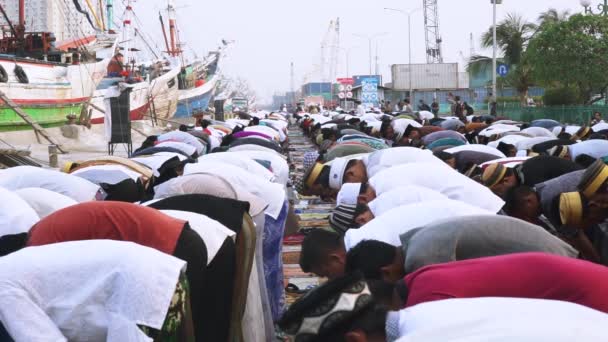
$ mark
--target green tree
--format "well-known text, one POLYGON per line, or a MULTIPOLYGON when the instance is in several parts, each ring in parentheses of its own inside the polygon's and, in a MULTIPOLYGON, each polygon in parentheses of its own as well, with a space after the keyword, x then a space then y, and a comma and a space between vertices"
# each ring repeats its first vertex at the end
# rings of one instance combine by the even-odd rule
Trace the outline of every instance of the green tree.
MULTIPOLYGON (((538 27, 533 23, 528 22, 521 16, 510 12, 504 20, 497 24, 496 28, 497 44, 503 54, 505 62, 511 65, 518 65, 523 55, 529 40, 538 27)), ((482 46, 488 48, 493 46, 493 30, 491 26, 488 31, 483 34, 482 39, 482 46)))
POLYGON ((570 15, 570 12, 566 10, 567 11, 559 12, 556 8, 551 8, 545 12, 541 13, 537 19, 539 28, 542 28, 548 25, 561 23, 562 22, 567 21, 570 15))
POLYGON ((552 25, 548 25, 538 32, 530 42, 527 51, 528 61, 532 67, 534 78, 546 86, 555 88, 568 87, 575 89, 579 93, 580 101, 586 103, 592 103, 604 97, 594 98, 597 93, 604 94, 608 85, 608 61, 605 57, 608 52, 608 20, 603 16, 579 15, 572 15, 568 20, 552 25))

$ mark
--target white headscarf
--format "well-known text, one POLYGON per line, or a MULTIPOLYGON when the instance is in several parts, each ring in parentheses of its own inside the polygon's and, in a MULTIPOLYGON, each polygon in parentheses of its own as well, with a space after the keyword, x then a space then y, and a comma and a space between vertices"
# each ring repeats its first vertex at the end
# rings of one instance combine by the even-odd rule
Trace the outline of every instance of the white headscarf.
POLYGON ((416 185, 408 185, 404 186, 400 186, 389 191, 385 192, 378 196, 372 201, 367 204, 373 214, 377 217, 396 207, 427 201, 448 200, 448 197, 436 191, 416 185))
POLYGON ((30 228, 39 221, 39 216, 29 204, 18 195, 4 188, 0 187, 0 236, 24 233, 29 232, 30 228))
MULTIPOLYGON (((249 212, 252 217, 262 213, 267 206, 267 202, 242 188, 233 186, 229 181, 221 176, 214 174, 197 173, 197 174, 188 175, 174 178, 155 187, 155 199, 157 200, 178 195, 191 194, 201 194, 224 198, 233 199, 247 202, 251 205, 249 212)), ((144 205, 150 204, 146 202, 144 205)))
POLYGON ((21 249, 0 259, 0 309, 3 324, 10 336, 17 341, 150 341, 138 326, 143 323, 153 329, 160 330, 164 322, 181 273, 185 268, 185 262, 166 253, 130 242, 107 240, 88 240, 58 243, 21 249))
POLYGON ((167 215, 181 220, 188 221, 190 228, 198 234, 205 243, 207 250, 207 265, 212 262, 214 258, 226 239, 227 238, 235 239, 236 234, 227 228, 219 222, 204 215, 185 211, 173 210, 159 210, 163 213, 167 215))
POLYGON ((76 201, 64 195, 48 190, 41 188, 23 188, 15 191, 16 194, 29 204, 31 208, 35 210, 38 215, 41 219, 61 209, 77 204, 76 201))
POLYGON ((408 147, 395 147, 393 148, 385 149, 374 152, 366 156, 363 160, 366 166, 368 178, 371 178, 381 171, 395 166, 413 163, 423 162, 426 163, 434 163, 438 167, 448 168, 450 167, 438 158, 434 156, 432 152, 428 150, 423 150, 418 148, 408 147))
POLYGON ((124 165, 109 164, 111 165, 93 165, 81 168, 71 173, 71 175, 85 179, 95 184, 99 184, 103 183, 110 184, 116 184, 128 179, 136 181, 140 178, 141 174, 132 170, 124 165))
POLYGON ((131 158, 130 159, 137 162, 147 166, 148 167, 153 170, 154 174, 156 177, 160 176, 159 169, 169 160, 175 157, 179 158, 180 161, 184 161, 188 158, 179 153, 169 152, 158 152, 154 154, 147 156, 142 156, 131 158))
POLYGON ((474 215, 491 215, 492 213, 474 206, 458 201, 448 199, 446 200, 438 200, 428 201, 401 206, 394 208, 375 218, 358 229, 351 229, 347 230, 344 238, 345 249, 348 250, 364 240, 376 240, 388 243, 394 246, 401 246, 401 242, 399 236, 413 229, 422 227, 433 222, 441 219, 474 215))
MULTIPOLYGON (((276 183, 272 183, 261 177, 229 164, 223 163, 216 162, 208 164, 205 173, 213 174, 225 178, 235 188, 241 188, 265 200, 269 204, 264 212, 274 219, 277 219, 283 207, 286 196, 285 191, 281 185, 276 183)), ((184 175, 195 174, 198 172, 194 164, 187 164, 184 169, 184 175)))
POLYGON ((174 141, 184 143, 193 146, 196 150, 198 154, 202 154, 205 150, 205 146, 194 136, 186 132, 178 131, 170 131, 172 132, 165 133, 157 137, 159 142, 166 141, 174 141))
POLYGON ((274 151, 267 150, 263 151, 262 150, 258 151, 235 151, 231 148, 230 151, 225 153, 235 153, 236 155, 243 156, 254 159, 267 161, 271 163, 272 172, 276 175, 276 182, 281 184, 286 185, 289 179, 289 166, 287 162, 284 157, 280 154, 274 151))
MULTIPOLYGON (((450 299, 425 303, 396 312, 389 313, 387 327, 393 321, 398 322, 399 342, 428 341, 465 341, 469 342, 544 341, 560 342, 583 341, 604 341, 606 337, 605 327, 608 326, 608 315, 604 313, 576 304, 562 301, 516 298, 499 298, 487 297, 485 298, 450 299)), ((392 342, 395 340, 389 337, 387 341, 392 342)))
POLYGON ((254 160, 241 154, 242 155, 232 152, 224 152, 220 153, 214 153, 205 155, 198 158, 198 162, 189 166, 190 173, 205 172, 209 165, 217 162, 229 164, 240 168, 246 171, 261 177, 271 182, 275 180, 274 174, 269 170, 254 160))
POLYGON ((62 173, 58 171, 29 166, 19 166, 0 171, 0 186, 12 190, 30 187, 42 188, 65 195, 80 203, 88 201, 94 200, 99 190, 99 186, 79 177, 69 174, 62 173))
POLYGON ((447 152, 452 154, 463 151, 472 151, 481 152, 494 155, 505 159, 506 155, 497 149, 493 147, 485 145, 479 144, 467 144, 444 150, 447 152))
POLYGON ((504 201, 494 194, 486 187, 461 174, 455 170, 448 167, 439 167, 434 163, 411 163, 411 164, 393 167, 385 170, 372 177, 369 182, 376 192, 377 196, 389 191, 398 186, 407 185, 416 185, 431 189, 441 193, 451 199, 458 200, 494 213, 498 212, 504 206, 504 201))
POLYGON ((608 155, 608 140, 595 139, 597 140, 590 140, 584 141, 568 146, 572 160, 576 159, 579 155, 584 154, 590 155, 592 157, 597 159, 602 158, 608 155))
POLYGON ((546 137, 555 138, 555 135, 549 130, 543 127, 529 127, 520 131, 523 133, 529 134, 535 137, 546 137))
POLYGON ((190 156, 194 155, 197 151, 196 147, 193 146, 182 142, 174 141, 164 141, 154 145, 157 147, 167 147, 176 149, 184 153, 189 156, 190 156))

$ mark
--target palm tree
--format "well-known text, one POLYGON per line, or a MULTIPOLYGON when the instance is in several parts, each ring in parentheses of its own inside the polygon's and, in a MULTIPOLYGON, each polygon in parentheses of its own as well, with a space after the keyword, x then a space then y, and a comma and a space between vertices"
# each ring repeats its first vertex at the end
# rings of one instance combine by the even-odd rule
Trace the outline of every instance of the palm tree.
POLYGON ((568 10, 566 10, 560 13, 557 9, 551 8, 549 10, 540 14, 537 20, 539 28, 548 25, 562 22, 568 20, 570 13, 568 10))
MULTIPOLYGON (((515 65, 519 64, 528 42, 531 37, 535 32, 537 28, 536 24, 525 21, 521 15, 511 13, 501 22, 496 27, 497 45, 503 52, 505 62, 511 65, 515 65)), ((492 27, 482 35, 482 46, 488 48, 493 46, 493 36, 492 27)))

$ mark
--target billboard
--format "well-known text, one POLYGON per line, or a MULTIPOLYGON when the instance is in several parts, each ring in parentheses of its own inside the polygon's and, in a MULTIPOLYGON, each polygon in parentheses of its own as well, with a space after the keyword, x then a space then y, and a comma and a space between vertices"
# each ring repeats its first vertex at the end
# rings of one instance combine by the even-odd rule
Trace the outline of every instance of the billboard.
POLYGON ((379 83, 378 85, 379 78, 371 76, 373 77, 363 77, 360 79, 361 85, 361 101, 364 106, 369 108, 378 106, 378 89, 379 83))

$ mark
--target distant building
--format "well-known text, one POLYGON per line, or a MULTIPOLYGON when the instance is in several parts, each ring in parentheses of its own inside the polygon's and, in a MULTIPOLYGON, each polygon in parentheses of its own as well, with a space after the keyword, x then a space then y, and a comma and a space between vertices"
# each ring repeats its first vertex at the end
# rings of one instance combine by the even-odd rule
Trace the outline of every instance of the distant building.
MULTIPOLYGON (((85 16, 77 11, 72 1, 42 0, 26 0, 25 6, 26 32, 51 32, 55 35, 57 42, 86 37, 91 35, 95 32, 88 22, 85 16)), ((19 16, 19 0, 0 0, 0 5, 2 5, 12 23, 17 25, 19 16)), ((4 30, 8 30, 8 24, 0 14, 0 24, 4 30)))

